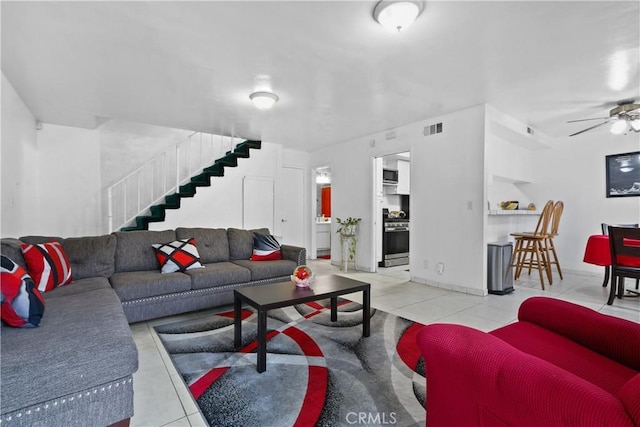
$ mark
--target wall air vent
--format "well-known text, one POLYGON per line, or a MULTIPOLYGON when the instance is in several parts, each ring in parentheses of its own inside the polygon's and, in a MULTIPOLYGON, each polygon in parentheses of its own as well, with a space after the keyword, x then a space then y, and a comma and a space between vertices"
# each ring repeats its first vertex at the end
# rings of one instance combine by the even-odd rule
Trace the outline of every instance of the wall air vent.
POLYGON ((440 123, 433 124, 425 126, 423 130, 423 134, 424 136, 428 136, 440 133, 442 133, 443 129, 443 125, 441 121, 440 123))
POLYGON ((386 131, 385 138, 387 140, 395 139, 396 137, 396 132, 395 130, 391 130, 387 132, 386 131))

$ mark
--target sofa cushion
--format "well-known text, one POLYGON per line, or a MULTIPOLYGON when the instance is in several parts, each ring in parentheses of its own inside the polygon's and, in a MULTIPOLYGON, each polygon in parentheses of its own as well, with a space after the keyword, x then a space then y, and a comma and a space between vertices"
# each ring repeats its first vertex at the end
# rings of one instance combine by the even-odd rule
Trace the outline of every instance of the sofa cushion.
POLYGON ((640 374, 638 374, 624 385, 620 391, 618 396, 627 412, 634 421, 636 425, 640 425, 640 374))
POLYGON ((18 239, 12 238, 2 238, 0 241, 0 254, 6 256, 24 269, 26 270, 27 266, 23 256, 21 247, 24 242, 18 239))
POLYGON ((260 261, 281 260, 282 258, 280 243, 271 235, 269 235, 254 233, 253 240, 253 252, 250 259, 253 261, 260 261))
POLYGON ((196 269, 187 271, 186 274, 190 276, 192 280, 192 289, 204 289, 212 287, 241 283, 245 283, 251 281, 251 272, 247 269, 235 264, 231 262, 218 262, 205 265, 203 269, 196 269))
POLYGON ((3 322, 8 325, 14 327, 37 327, 41 321, 44 311, 45 305, 42 295, 35 286, 31 278, 24 269, 5 256, 0 256, 0 285, 1 295, 0 316, 3 322))
POLYGON ((522 351, 553 364, 580 377, 612 394, 616 395, 625 383, 635 376, 638 372, 609 358, 595 352, 575 342, 532 323, 520 321, 495 330, 490 333, 522 351))
POLYGON ((229 261, 229 246, 226 229, 194 228, 176 228, 176 237, 180 239, 195 238, 198 251, 200 255, 201 261, 204 264, 219 262, 229 261))
POLYGON ((177 272, 176 273, 164 274, 157 270, 152 271, 140 271, 115 273, 110 279, 111 284, 121 301, 126 301, 186 291, 191 290, 191 281, 190 277, 183 273, 177 272))
POLYGON ((227 232, 229 247, 229 260, 248 260, 251 258, 253 250, 253 237, 254 233, 263 234, 270 234, 268 228, 265 228, 250 230, 231 228, 227 228, 227 232))
POLYGON ((76 237, 63 239, 61 243, 68 257, 73 274, 73 279, 77 280, 92 277, 109 277, 113 274, 115 267, 116 237, 113 235, 104 235, 100 236, 76 237))
MULTIPOLYGON (((24 330, 4 327, 0 336, 2 351, 0 399, 2 403, 2 412, 7 413, 32 405, 48 401, 54 397, 70 395, 86 389, 100 391, 98 386, 129 376, 137 369, 137 350, 120 302, 112 289, 98 289, 75 297, 51 298, 44 294, 47 307, 47 312, 39 327, 24 330), (31 345, 24 346, 24 340, 29 340, 31 345)), ((76 420, 78 424, 83 424, 82 420, 76 420)), ((84 420, 85 425, 90 420, 84 420)))
POLYGON ((46 302, 53 298, 66 297, 96 290, 101 289, 113 290, 108 278, 102 277, 91 277, 89 278, 79 279, 68 285, 56 288, 54 290, 50 291, 45 294, 46 302))
POLYGON ((48 292, 56 287, 65 285, 72 282, 73 278, 70 264, 67 256, 61 244, 56 240, 51 242, 36 244, 23 244, 22 247, 23 256, 27 265, 27 269, 35 284, 41 292, 48 292))
POLYGON ((269 279, 279 277, 290 276, 293 272, 297 265, 295 262, 287 260, 261 261, 237 260, 232 262, 251 271, 251 281, 269 279))
POLYGON ((158 270, 158 264, 152 244, 169 242, 177 239, 174 230, 156 231, 141 230, 139 231, 115 232, 116 239, 115 272, 128 272, 158 270))

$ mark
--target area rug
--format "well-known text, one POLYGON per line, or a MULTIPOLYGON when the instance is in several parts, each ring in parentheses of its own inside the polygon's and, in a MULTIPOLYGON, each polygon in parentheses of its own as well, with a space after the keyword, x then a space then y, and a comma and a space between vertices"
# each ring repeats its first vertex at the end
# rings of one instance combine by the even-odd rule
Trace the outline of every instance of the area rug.
POLYGON ((256 344, 257 314, 250 310, 243 310, 243 346, 238 352, 233 349, 233 311, 207 315, 158 326, 154 328, 210 426, 332 426, 377 425, 424 426, 426 414, 424 408, 426 385, 423 360, 415 343, 416 333, 424 326, 373 308, 371 315, 371 335, 366 338, 362 337, 362 305, 340 299, 337 322, 330 322, 329 299, 268 312, 267 370, 261 374, 256 371, 256 344))

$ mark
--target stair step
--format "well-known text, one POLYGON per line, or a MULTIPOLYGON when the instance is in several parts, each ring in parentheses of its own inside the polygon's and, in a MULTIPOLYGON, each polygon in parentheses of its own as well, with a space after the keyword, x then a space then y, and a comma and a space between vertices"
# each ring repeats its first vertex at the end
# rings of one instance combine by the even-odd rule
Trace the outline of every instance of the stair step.
POLYGON ((158 222, 166 220, 165 219, 165 210, 164 205, 160 204, 162 205, 154 205, 150 207, 151 215, 152 218, 157 218, 158 220, 154 222, 158 222))
POLYGON ((210 176, 205 173, 202 173, 198 175, 191 178, 191 183, 199 187, 206 187, 211 186, 211 183, 210 176))
POLYGON ((238 146, 245 145, 249 147, 249 148, 260 149, 261 147, 261 141, 260 141, 247 140, 239 144, 238 145, 238 146))
POLYGON ((214 164, 214 165, 207 167, 203 169, 203 172, 206 173, 210 176, 214 176, 219 177, 224 176, 224 166, 220 164, 214 164))
POLYGON ((196 192, 196 188, 194 184, 190 182, 186 184, 179 187, 179 189, 178 194, 182 197, 192 197, 194 196, 196 192))
POLYGON ((225 166, 236 167, 237 167, 237 157, 232 154, 228 155, 226 155, 223 157, 215 161, 216 164, 220 164, 225 166))
POLYGON ((176 209, 180 208, 180 201, 181 197, 176 193, 167 196, 165 196, 165 203, 162 205, 167 209, 176 209))

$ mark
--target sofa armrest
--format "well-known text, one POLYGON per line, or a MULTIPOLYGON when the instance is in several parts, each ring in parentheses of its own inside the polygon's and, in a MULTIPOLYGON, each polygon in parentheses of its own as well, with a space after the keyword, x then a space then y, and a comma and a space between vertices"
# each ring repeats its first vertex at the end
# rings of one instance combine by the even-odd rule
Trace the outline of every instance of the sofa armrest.
POLYGON ((616 317, 597 312, 589 308, 562 300, 546 297, 530 297, 520 305, 518 316, 519 320, 532 323, 549 330, 607 357, 636 370, 640 370, 640 324, 616 317))
POLYGON ((427 383, 426 408, 427 426, 514 426, 523 427, 592 425, 625 426, 633 425, 620 401, 602 389, 554 365, 518 350, 494 336, 462 325, 433 324, 423 328, 418 334, 417 342, 424 358, 427 383))
POLYGON ((306 249, 302 247, 295 246, 289 245, 281 245, 281 252, 283 259, 288 260, 294 261, 298 265, 306 265, 306 249))

